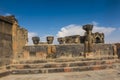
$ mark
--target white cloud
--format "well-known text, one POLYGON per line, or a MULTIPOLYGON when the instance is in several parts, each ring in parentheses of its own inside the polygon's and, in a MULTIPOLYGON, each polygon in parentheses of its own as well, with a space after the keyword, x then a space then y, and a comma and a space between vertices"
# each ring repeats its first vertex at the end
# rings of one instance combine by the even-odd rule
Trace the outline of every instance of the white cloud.
MULTIPOLYGON (((58 30, 57 37, 61 37, 73 35, 79 35, 83 36, 85 31, 83 30, 81 25, 77 25, 73 24, 66 26, 61 28, 61 29, 59 32, 58 30)), ((98 27, 98 23, 94 21, 91 23, 94 25, 93 32, 98 32, 102 33, 102 31, 105 35, 105 37, 108 36, 110 36, 112 32, 113 32, 117 29, 116 28, 110 27, 105 27, 101 26, 103 27, 99 26, 98 27)))
POLYGON ((38 36, 38 34, 33 32, 28 32, 28 44, 33 44, 32 39, 32 37, 37 36, 38 36))
MULTIPOLYGON (((72 35, 82 35, 83 36, 85 31, 83 30, 81 25, 78 25, 72 24, 61 28, 60 32, 59 30, 57 36, 60 37, 62 37, 72 35)), ((93 29, 93 32, 101 32, 102 34, 102 32, 106 35, 108 35, 114 31, 116 30, 116 28, 108 27, 100 27, 96 25, 95 25, 93 29)))
POLYGON ((106 36, 111 34, 112 32, 116 30, 116 28, 108 27, 100 27, 95 25, 93 29, 93 32, 101 32, 102 33, 103 32, 106 36))
POLYGON ((57 36, 59 37, 63 37, 73 35, 84 35, 84 32, 86 31, 83 30, 81 25, 78 25, 72 24, 61 28, 60 32, 59 30, 57 36))

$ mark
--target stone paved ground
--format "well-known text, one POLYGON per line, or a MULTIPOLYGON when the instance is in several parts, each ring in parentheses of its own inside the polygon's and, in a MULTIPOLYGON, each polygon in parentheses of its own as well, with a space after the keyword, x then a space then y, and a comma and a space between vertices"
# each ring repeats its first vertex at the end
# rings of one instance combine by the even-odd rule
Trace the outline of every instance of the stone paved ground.
POLYGON ((58 73, 44 74, 36 74, 22 75, 11 75, 1 78, 0 79, 1 80, 120 80, 120 71, 119 70, 111 69, 110 70, 106 70, 92 71, 77 72, 65 73, 58 73))

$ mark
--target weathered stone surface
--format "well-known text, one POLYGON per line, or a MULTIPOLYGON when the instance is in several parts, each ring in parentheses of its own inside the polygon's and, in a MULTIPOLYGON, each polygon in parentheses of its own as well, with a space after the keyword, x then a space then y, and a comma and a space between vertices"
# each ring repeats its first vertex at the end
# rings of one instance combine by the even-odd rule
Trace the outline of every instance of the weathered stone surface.
POLYGON ((6 22, 10 24, 13 24, 16 20, 17 22, 17 20, 14 15, 10 15, 12 16, 0 16, 0 20, 6 22))
POLYGON ((16 59, 16 58, 20 58, 22 54, 23 50, 23 45, 24 47, 28 39, 27 30, 23 28, 22 28, 19 26, 17 21, 14 16, 0 16, 0 66, 8 65, 13 62, 13 58, 16 59))
POLYGON ((52 36, 47 36, 47 38, 46 39, 48 44, 52 44, 54 39, 54 37, 52 36))
POLYGON ((96 60, 92 61, 93 60, 87 61, 79 61, 69 62, 65 62, 61 63, 63 62, 59 62, 55 63, 57 62, 53 63, 48 62, 46 63, 41 62, 43 63, 40 62, 34 63, 34 60, 32 63, 26 64, 28 63, 24 64, 15 64, 11 65, 11 68, 16 69, 34 69, 47 68, 56 68, 69 67, 74 67, 78 66, 76 67, 88 66, 99 65, 103 65, 108 64, 109 65, 117 62, 119 60, 115 59, 117 60, 111 59, 109 60, 102 60, 94 61, 96 60))
POLYGON ((65 44, 65 38, 61 37, 57 39, 60 45, 61 44, 65 44))
POLYGON ((12 57, 12 23, 11 22, 7 22, 6 18, 1 16, 0 17, 0 66, 6 65, 10 64, 10 61, 12 57))
POLYGON ((34 44, 39 44, 40 38, 38 37, 32 37, 33 43, 34 44))
POLYGON ((71 36, 66 36, 65 39, 65 43, 68 44, 72 44, 72 43, 76 44, 80 44, 80 35, 75 35, 71 36))
POLYGON ((21 28, 18 23, 19 22, 15 21, 14 22, 12 25, 12 42, 13 54, 13 58, 16 59, 21 58, 22 57, 23 47, 27 44, 28 40, 28 32, 25 28, 21 28))
MULTIPOLYGON (((34 57, 41 59, 42 59, 42 56, 45 60, 46 58, 44 57, 50 58, 48 57, 54 58, 67 57, 65 58, 70 57, 84 57, 85 53, 84 55, 84 50, 86 51, 84 47, 84 44, 74 44, 70 45, 70 44, 65 45, 67 44, 64 44, 60 45, 45 45, 29 46, 25 46, 24 49, 24 57, 28 58, 32 57, 31 52, 34 52, 35 56, 34 57)), ((87 53, 89 54, 86 53, 86 55, 90 55, 92 54, 93 58, 96 57, 103 57, 108 55, 113 56, 115 56, 114 53, 113 45, 111 44, 93 44, 91 48, 92 53, 87 53)))
POLYGON ((31 74, 44 73, 56 73, 60 72, 58 73, 63 72, 79 72, 83 71, 96 70, 100 70, 108 68, 106 69, 112 69, 113 68, 112 65, 93 65, 91 66, 85 66, 77 67, 79 66, 71 67, 65 67, 51 68, 44 68, 36 69, 38 68, 34 69, 14 69, 12 70, 12 74, 31 74))
POLYGON ((47 45, 37 45, 35 46, 28 46, 24 47, 24 53, 23 51, 24 57, 26 57, 28 59, 33 57, 36 58, 42 58, 40 59, 45 58, 45 60, 47 55, 45 54, 48 54, 48 49, 47 45), (34 56, 30 55, 31 52, 34 56), (26 54, 27 54, 27 55, 26 56, 26 54))
POLYGON ((103 33, 95 32, 97 33, 93 33, 92 35, 94 39, 94 41, 92 42, 97 43, 104 43, 104 33, 103 33))
POLYGON ((83 44, 75 45, 77 44, 73 45, 75 44, 71 45, 56 45, 56 55, 55 53, 56 57, 60 58, 59 57, 65 56, 66 58, 69 57, 78 57, 83 56, 84 52, 84 45, 83 44))

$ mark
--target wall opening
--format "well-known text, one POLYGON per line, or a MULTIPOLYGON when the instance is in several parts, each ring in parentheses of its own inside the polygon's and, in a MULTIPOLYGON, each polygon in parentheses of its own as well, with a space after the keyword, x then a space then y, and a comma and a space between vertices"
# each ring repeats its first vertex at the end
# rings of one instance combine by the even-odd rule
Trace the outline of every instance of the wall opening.
POLYGON ((96 37, 96 43, 101 43, 101 41, 99 37, 96 37))

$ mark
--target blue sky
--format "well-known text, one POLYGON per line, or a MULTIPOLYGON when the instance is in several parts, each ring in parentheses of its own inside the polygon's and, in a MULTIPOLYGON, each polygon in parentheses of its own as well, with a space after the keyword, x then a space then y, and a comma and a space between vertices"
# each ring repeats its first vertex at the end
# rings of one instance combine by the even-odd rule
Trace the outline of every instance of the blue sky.
POLYGON ((0 14, 3 15, 15 15, 19 22, 20 26, 22 26, 29 30, 30 36, 38 35, 42 38, 46 38, 44 37, 48 35, 61 36, 61 35, 63 36, 69 34, 74 28, 77 29, 77 30, 74 30, 74 32, 72 31, 72 34, 77 34, 75 33, 80 31, 80 36, 82 33, 81 29, 80 29, 82 25, 90 23, 95 24, 96 28, 95 32, 96 31, 101 31, 105 32, 106 36, 106 38, 105 38, 108 43, 113 42, 119 42, 120 40, 119 36, 120 32, 120 0, 1 0, 0 3, 0 14))

